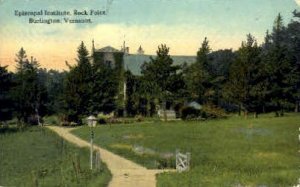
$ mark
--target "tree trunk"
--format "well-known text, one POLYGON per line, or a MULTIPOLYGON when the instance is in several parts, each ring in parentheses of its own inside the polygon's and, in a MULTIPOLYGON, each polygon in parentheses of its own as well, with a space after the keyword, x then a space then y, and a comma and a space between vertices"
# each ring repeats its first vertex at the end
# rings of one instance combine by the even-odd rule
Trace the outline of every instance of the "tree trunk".
POLYGON ((255 110, 254 114, 254 118, 258 118, 258 114, 255 110))
POLYGON ((247 119, 248 117, 248 113, 247 109, 244 109, 244 118, 247 119))
POLYGON ((166 108, 166 104, 167 104, 165 100, 163 109, 164 115, 164 121, 167 121, 167 117, 166 108))
POLYGON ((148 111, 146 111, 147 115, 145 116, 150 117, 151 115, 151 111, 150 100, 151 99, 147 98, 146 110, 148 111))

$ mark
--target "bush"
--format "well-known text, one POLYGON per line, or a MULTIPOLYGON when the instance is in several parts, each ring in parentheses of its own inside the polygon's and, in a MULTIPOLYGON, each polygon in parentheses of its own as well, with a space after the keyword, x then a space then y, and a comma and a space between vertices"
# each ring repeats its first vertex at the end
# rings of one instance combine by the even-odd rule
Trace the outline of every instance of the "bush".
POLYGON ((184 107, 182 110, 182 115, 181 117, 183 120, 196 119, 200 117, 201 117, 201 111, 192 107, 184 107))
POLYGON ((103 124, 110 123, 110 119, 113 118, 113 113, 107 114, 105 114, 101 112, 102 113, 100 113, 97 115, 97 119, 99 124, 103 124))
POLYGON ((200 110, 196 109, 192 107, 184 107, 182 110, 182 119, 185 120, 191 120, 208 119, 222 118, 226 117, 226 114, 224 110, 216 106, 212 105, 204 105, 202 109, 200 110))
POLYGON ((42 122, 40 117, 37 115, 32 115, 27 118, 27 123, 30 125, 39 125, 39 119, 41 123, 42 122))
POLYGON ((46 116, 42 119, 44 119, 44 123, 46 124, 53 125, 59 125, 60 124, 60 120, 58 116, 54 115, 52 116, 46 116))
POLYGON ((140 122, 144 121, 144 117, 142 115, 139 115, 135 116, 135 118, 136 122, 140 122))
POLYGON ((160 158, 156 160, 156 168, 159 169, 173 168, 174 170, 176 167, 176 161, 174 157, 160 157, 160 158))
POLYGON ((224 110, 216 106, 212 105, 204 105, 201 112, 201 117, 205 119, 207 119, 222 118, 226 117, 226 114, 224 110))

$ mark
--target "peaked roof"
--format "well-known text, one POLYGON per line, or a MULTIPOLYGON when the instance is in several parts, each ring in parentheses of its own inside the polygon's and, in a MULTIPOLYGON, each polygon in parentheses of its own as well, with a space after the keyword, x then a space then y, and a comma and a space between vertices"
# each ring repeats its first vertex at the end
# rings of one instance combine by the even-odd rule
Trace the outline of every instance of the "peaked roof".
MULTIPOLYGON (((124 63, 125 69, 129 70, 135 75, 141 75, 141 66, 142 66, 144 62, 149 62, 151 57, 155 58, 156 56, 157 55, 153 55, 135 54, 124 55, 124 63)), ((173 65, 180 65, 184 63, 185 61, 187 64, 191 64, 195 62, 196 60, 196 56, 176 56, 171 56, 172 60, 173 58, 173 65)))
POLYGON ((100 49, 96 49, 95 52, 103 52, 110 53, 121 52, 123 51, 120 51, 110 46, 105 46, 107 47, 104 47, 100 49))
POLYGON ((202 108, 202 107, 198 102, 194 101, 193 101, 189 103, 188 106, 198 110, 201 110, 202 108))

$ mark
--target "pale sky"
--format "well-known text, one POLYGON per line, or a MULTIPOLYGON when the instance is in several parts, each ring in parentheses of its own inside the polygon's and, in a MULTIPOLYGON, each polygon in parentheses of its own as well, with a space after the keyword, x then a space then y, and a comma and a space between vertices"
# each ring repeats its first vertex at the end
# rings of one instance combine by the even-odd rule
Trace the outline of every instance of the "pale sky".
MULTIPOLYGON (((85 10, 105 10, 108 0, 79 0, 75 1, 59 0, 0 0, 0 65, 9 65, 9 70, 14 70, 15 63, 14 59, 21 46, 26 50, 28 57, 33 56, 38 60, 42 67, 57 69, 66 69, 65 60, 71 64, 75 63, 77 47, 83 40, 90 51, 93 38, 97 49, 109 45, 119 50, 124 40, 130 49, 130 53, 135 53, 141 44, 147 54, 155 54, 158 45, 165 42, 170 48, 171 55, 195 55, 204 38, 207 37, 213 50, 228 48, 237 49, 245 38, 246 34, 251 33, 256 37, 260 44, 263 40, 266 30, 271 28, 278 13, 283 14, 285 25, 292 19, 292 10, 299 10, 300 0, 175 0, 113 0, 109 7, 109 15, 80 17, 84 18, 92 18, 93 24, 28 24, 28 18, 33 16, 21 17, 15 16, 15 10, 21 11, 58 10, 62 11, 85 10)), ((64 18, 56 16, 37 16, 34 18, 64 18)), ((71 16, 76 19, 81 16, 71 16)))

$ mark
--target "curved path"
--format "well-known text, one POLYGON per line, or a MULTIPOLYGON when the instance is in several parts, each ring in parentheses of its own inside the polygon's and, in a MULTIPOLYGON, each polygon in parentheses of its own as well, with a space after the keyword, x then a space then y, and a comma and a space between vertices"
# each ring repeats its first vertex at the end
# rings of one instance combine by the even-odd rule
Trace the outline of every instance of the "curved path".
MULTIPOLYGON (((156 187, 156 174, 164 172, 170 170, 150 170, 135 163, 117 155, 98 146, 94 144, 94 149, 100 151, 101 159, 104 163, 105 162, 112 174, 112 179, 109 184, 109 187, 156 187)), ((46 127, 54 131, 59 135, 68 141, 80 147, 86 147, 90 146, 89 142, 81 139, 69 132, 74 128, 66 128, 54 126, 48 126, 46 127)))

